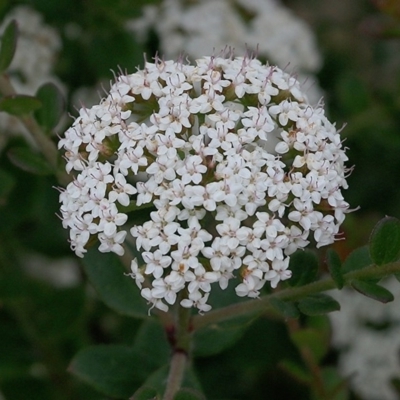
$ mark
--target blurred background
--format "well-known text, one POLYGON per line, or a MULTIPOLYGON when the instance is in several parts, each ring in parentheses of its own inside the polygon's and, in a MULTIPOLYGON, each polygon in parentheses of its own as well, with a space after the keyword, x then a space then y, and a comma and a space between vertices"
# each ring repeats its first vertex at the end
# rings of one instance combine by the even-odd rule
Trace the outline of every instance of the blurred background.
MULTIPOLYGON (((54 133, 54 141, 63 134, 82 105, 89 107, 97 103, 120 71, 131 73, 155 56, 193 60, 202 55, 218 54, 226 47, 234 48, 237 55, 252 54, 297 76, 313 104, 324 101, 329 119, 341 128, 350 166, 354 166, 344 198, 358 211, 348 215, 343 227, 345 238, 334 245, 342 259, 367 242, 372 227, 385 215, 400 217, 400 0, 338 0, 334 2, 313 0, 130 0, 34 0, 28 1, 0 0, 1 33, 10 20, 17 19, 20 33, 16 56, 9 70, 9 76, 18 93, 33 95, 44 82, 52 82, 64 93, 66 112, 54 133)), ((67 372, 70 360, 81 349, 89 344, 133 343, 142 321, 117 315, 100 302, 69 248, 67 237, 58 217, 58 182, 45 171, 20 164, 18 154, 34 147, 28 134, 16 119, 0 112, 0 400, 108 399, 67 372)), ((290 362, 305 362, 301 350, 293 341, 293 332, 305 326, 323 333, 319 366, 327 366, 347 380, 335 399, 391 400, 400 398, 400 309, 397 301, 384 307, 345 290, 337 295, 343 311, 331 316, 306 319, 287 323, 265 316, 250 326, 237 342, 217 354, 206 352, 194 361, 197 377, 208 399, 312 399, 308 386, 289 367, 290 362)), ((393 294, 400 295, 399 284, 389 281, 393 294)))

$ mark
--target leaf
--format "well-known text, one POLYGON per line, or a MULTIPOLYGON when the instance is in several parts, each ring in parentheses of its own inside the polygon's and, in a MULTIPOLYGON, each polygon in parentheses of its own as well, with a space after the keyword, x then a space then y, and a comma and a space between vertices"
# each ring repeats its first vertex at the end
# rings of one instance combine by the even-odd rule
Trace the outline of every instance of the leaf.
POLYGON ((161 398, 158 393, 156 389, 146 386, 142 386, 144 387, 139 388, 129 400, 160 400, 161 398))
POLYGON ((372 261, 369 254, 369 250, 367 246, 362 247, 357 249, 350 253, 350 255, 346 259, 343 264, 342 269, 342 273, 344 274, 364 268, 372 264, 372 261))
POLYGON ((291 302, 284 301, 276 297, 271 297, 270 301, 269 302, 272 307, 285 318, 297 318, 301 315, 300 314, 295 304, 291 302))
POLYGON ((38 109, 42 106, 42 102, 35 97, 27 95, 10 95, 12 96, 7 96, 0 99, 0 111, 3 111, 15 116, 21 116, 26 115, 38 109))
POLYGON ((341 270, 341 261, 339 255, 333 249, 329 249, 327 252, 327 263, 331 276, 335 283, 337 287, 337 288, 341 290, 344 286, 345 281, 341 270))
POLYGON ((121 345, 99 345, 86 348, 79 352, 73 359, 68 369, 74 375, 100 392, 108 396, 120 398, 126 398, 132 395, 142 383, 151 371, 146 359, 140 355, 130 347, 121 345))
POLYGON ((34 152, 30 149, 25 147, 18 147, 10 149, 7 153, 8 157, 12 163, 21 169, 27 172, 44 176, 53 174, 53 169, 51 167, 43 157, 42 155, 34 152))
POLYGON ((311 383, 313 379, 313 378, 311 374, 301 366, 294 362, 290 360, 284 360, 280 362, 279 363, 279 367, 289 374, 298 381, 306 385, 312 384, 311 383))
MULTIPOLYGON (((169 372, 170 368, 169 364, 163 366, 157 370, 147 378, 143 386, 153 388, 159 392, 159 393, 163 393, 165 390, 169 372)), ((189 364, 185 371, 181 387, 184 389, 189 389, 197 391, 201 391, 200 383, 199 383, 197 378, 193 371, 192 367, 189 364)))
POLYGON ((299 301, 298 306, 301 312, 307 315, 312 316, 325 314, 334 311, 340 310, 340 304, 334 299, 330 296, 325 294, 317 294, 313 295, 310 295, 299 301))
POLYGON ((152 319, 146 319, 141 325, 136 335, 133 348, 146 359, 148 363, 152 364, 155 369, 167 363, 170 357, 170 347, 166 337, 165 331, 159 322, 152 319))
POLYGON ((121 314, 139 318, 148 318, 148 308, 144 299, 141 297, 139 288, 135 284, 134 280, 127 276, 126 272, 117 255, 110 253, 100 253, 97 249, 91 248, 82 260, 85 271, 88 276, 91 283, 96 290, 99 296, 107 306, 121 314))
POLYGON ((12 61, 14 56, 17 44, 18 34, 18 29, 17 22, 13 19, 7 26, 5 30, 1 39, 0 56, 0 73, 2 73, 8 68, 12 61))
POLYGON ((60 91, 54 83, 46 83, 39 88, 35 96, 42 102, 42 107, 35 111, 35 118, 39 124, 46 132, 50 132, 51 130, 55 128, 64 112, 64 100, 62 95, 60 91))
POLYGON ((362 294, 373 299, 383 303, 387 303, 394 300, 394 296, 390 291, 383 287, 372 282, 368 282, 359 280, 355 280, 351 282, 351 286, 357 291, 362 294))
MULTIPOLYGON (((333 367, 322 367, 321 370, 321 376, 323 383, 324 387, 329 395, 329 399, 336 400, 348 400, 350 397, 347 380, 341 376, 337 368, 333 367)), ((315 392, 315 399, 319 399, 321 397, 315 392)))
POLYGON ((1 181, 0 188, 0 206, 5 205, 3 204, 7 203, 7 198, 12 191, 16 184, 16 180, 14 176, 4 169, 0 167, 0 183, 1 181))
POLYGON ((235 318, 222 322, 213 324, 201 329, 195 331, 193 339, 193 351, 196 356, 204 357, 217 354, 229 348, 239 340, 253 321, 255 317, 252 315, 247 315, 249 316, 235 318))
POLYGON ((316 256, 313 252, 305 250, 306 251, 300 250, 291 255, 290 259, 289 268, 292 272, 292 277, 288 282, 290 286, 302 286, 306 284, 310 283, 314 281, 317 275, 318 269, 318 261, 316 256))
POLYGON ((314 357, 314 360, 318 363, 327 353, 329 349, 329 340, 327 340, 324 334, 315 329, 309 328, 305 328, 292 332, 290 336, 292 340, 300 350, 305 348, 309 349, 314 357))
POLYGON ((191 389, 182 389, 178 391, 178 393, 174 396, 174 400, 206 400, 206 399, 203 394, 200 393, 191 389))
POLYGON ((396 261, 400 258, 400 222, 398 219, 391 217, 386 217, 379 221, 373 230, 369 242, 369 248, 372 261, 377 265, 382 265, 396 261))

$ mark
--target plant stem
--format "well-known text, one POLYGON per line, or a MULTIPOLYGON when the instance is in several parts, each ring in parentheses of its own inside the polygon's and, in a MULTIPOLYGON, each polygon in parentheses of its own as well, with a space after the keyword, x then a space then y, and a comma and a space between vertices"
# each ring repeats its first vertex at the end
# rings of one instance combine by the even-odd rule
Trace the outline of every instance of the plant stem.
MULTIPOLYGON (((197 315, 192 318, 192 329, 195 330, 203 328, 211 324, 232 318, 252 313, 269 311, 271 310, 270 301, 273 297, 286 301, 292 301, 300 299, 308 295, 319 293, 336 288, 336 284, 332 278, 326 278, 319 281, 315 282, 299 287, 288 288, 272 294, 261 297, 259 300, 251 300, 236 304, 212 311, 204 315, 197 315)), ((374 278, 378 279, 400 272, 400 261, 380 266, 373 264, 362 269, 350 272, 344 275, 346 285, 349 285, 352 280, 374 278)))
POLYGON ((163 399, 164 400, 172 400, 180 388, 182 383, 190 349, 191 337, 190 325, 191 321, 191 309, 185 308, 179 305, 182 296, 187 294, 182 294, 177 302, 177 306, 175 309, 176 314, 175 327, 175 335, 173 344, 173 352, 167 384, 163 399))
POLYGON ((182 351, 175 351, 172 357, 168 378, 166 390, 164 394, 163 400, 173 400, 175 396, 179 389, 180 389, 184 374, 187 358, 187 354, 182 351))

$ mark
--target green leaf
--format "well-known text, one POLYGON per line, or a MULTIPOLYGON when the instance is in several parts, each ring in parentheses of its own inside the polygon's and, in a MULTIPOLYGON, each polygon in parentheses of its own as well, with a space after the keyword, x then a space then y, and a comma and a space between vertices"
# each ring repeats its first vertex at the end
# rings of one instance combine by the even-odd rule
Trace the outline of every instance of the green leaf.
MULTIPOLYGON (((321 370, 321 376, 325 390, 329 395, 329 399, 336 400, 347 400, 351 397, 347 385, 348 387, 347 380, 342 377, 336 367, 322 367, 321 370)), ((315 397, 312 398, 316 400, 321 398, 318 393, 314 393, 315 397)))
POLYGON ((297 381, 302 383, 306 385, 310 385, 313 379, 312 375, 306 370, 295 362, 286 359, 280 362, 279 363, 279 367, 292 376, 297 381))
POLYGON ((14 188, 16 184, 16 180, 14 176, 5 170, 1 168, 0 169, 0 183, 1 181, 0 188, 0 206, 1 206, 7 203, 7 199, 13 188, 14 188))
POLYGON ((327 353, 329 349, 329 340, 327 340, 324 334, 315 329, 309 328, 305 328, 292 332, 290 336, 292 340, 300 350, 306 348, 311 351, 315 361, 318 363, 327 353))
POLYGON ((120 398, 127 398, 133 394, 146 378, 151 370, 147 362, 147 360, 130 347, 121 345, 99 345, 86 348, 79 352, 73 359, 69 367, 69 371, 77 377, 105 395, 120 398))
POLYGON ((170 357, 170 347, 166 337, 166 334, 162 326, 158 320, 146 319, 141 325, 136 335, 133 348, 146 359, 148 363, 152 364, 155 369, 167 363, 170 357))
POLYGON ((309 283, 313 282, 316 278, 318 271, 318 260, 316 256, 313 252, 306 250, 300 250, 291 255, 290 259, 289 268, 292 272, 292 277, 288 282, 290 286, 302 286, 309 283))
POLYGON ((143 386, 150 387, 151 387, 157 390, 157 392, 162 393, 165 391, 166 383, 168 378, 169 368, 169 364, 166 364, 158 369, 149 376, 147 378, 143 386))
POLYGON ((372 264, 372 261, 369 254, 369 250, 367 246, 362 247, 357 249, 350 253, 350 255, 346 259, 343 264, 342 269, 342 273, 344 274, 364 268, 372 264))
POLYGON ((301 312, 307 315, 312 316, 325 314, 334 311, 340 310, 340 304, 334 299, 330 296, 325 294, 317 294, 313 295, 310 295, 299 301, 298 306, 301 312))
POLYGON ((300 314, 295 304, 291 302, 284 301, 280 299, 272 296, 269 302, 272 307, 285 318, 297 318, 301 315, 300 314))
POLYGON ((42 102, 42 107, 34 112, 35 118, 39 124, 46 132, 50 132, 51 130, 55 128, 64 112, 64 100, 61 92, 54 83, 46 83, 39 88, 35 96, 42 102))
POLYGON ((333 249, 329 249, 327 252, 327 263, 331 276, 335 283, 338 289, 342 289, 344 285, 345 281, 341 270, 341 261, 339 255, 333 249))
POLYGON ((229 348, 239 340, 253 321, 255 317, 251 315, 249 316, 241 317, 230 319, 230 320, 210 325, 202 329, 196 330, 193 339, 193 351, 196 356, 204 357, 217 354, 229 348))
POLYGON ((362 294, 375 300, 379 301, 383 303, 387 303, 394 300, 394 296, 390 291, 383 287, 372 282, 368 282, 359 280, 355 280, 351 282, 351 286, 357 291, 362 294))
POLYGON ((105 304, 114 310, 122 314, 138 318, 148 318, 148 307, 133 279, 126 275, 126 271, 120 261, 117 255, 110 253, 100 253, 97 249, 91 248, 85 255, 82 261, 84 266, 85 271, 88 276, 90 281, 105 304))
POLYGON ((144 387, 139 388, 129 400, 160 400, 161 398, 156 389, 146 386, 142 386, 144 387))
MULTIPOLYGON (((163 366, 157 370, 147 378, 143 386, 153 388, 159 392, 159 393, 163 393, 165 390, 169 372, 170 368, 169 364, 163 366)), ((181 384, 182 389, 191 389, 197 391, 201 391, 200 383, 199 383, 197 378, 193 371, 192 367, 188 366, 185 370, 182 385, 181 384)))
POLYGON ((176 395, 175 394, 174 400, 206 400, 206 399, 203 394, 191 389, 180 389, 176 395))
POLYGON ((0 99, 0 111, 3 111, 15 116, 21 116, 26 115, 38 109, 42 106, 42 102, 35 97, 27 95, 10 95, 12 96, 7 96, 0 99))
POLYGON ((2 73, 8 68, 12 61, 14 56, 17 44, 18 34, 18 29, 17 22, 13 19, 7 26, 5 30, 1 39, 0 56, 0 73, 2 73))
POLYGON ((386 217, 379 221, 373 230, 369 242, 369 248, 372 261, 377 265, 382 265, 396 261, 400 258, 400 222, 398 219, 391 217, 386 217))
POLYGON ((53 170, 51 167, 43 157, 42 155, 34 152, 30 149, 26 147, 15 147, 17 148, 12 148, 7 152, 7 156, 14 165, 27 172, 42 176, 49 175, 53 174, 53 170))

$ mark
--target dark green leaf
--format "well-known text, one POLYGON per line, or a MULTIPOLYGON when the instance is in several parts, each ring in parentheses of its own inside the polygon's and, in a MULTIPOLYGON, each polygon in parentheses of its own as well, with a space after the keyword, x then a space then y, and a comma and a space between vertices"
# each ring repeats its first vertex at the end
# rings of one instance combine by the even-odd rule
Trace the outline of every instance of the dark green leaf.
POLYGON ((309 328, 297 330, 291 333, 291 339, 296 345, 299 349, 303 349, 307 348, 311 353, 317 363, 326 355, 329 349, 329 342, 324 334, 315 329, 309 328))
MULTIPOLYGON (((163 393, 165 390, 169 372, 170 368, 169 364, 163 366, 157 370, 147 378, 143 386, 154 388, 156 390, 160 393, 163 393)), ((189 365, 185 370, 183 381, 181 387, 187 389, 192 389, 197 391, 201 391, 200 383, 199 383, 197 378, 192 369, 189 365)))
POLYGON ((112 253, 101 253, 96 249, 92 248, 87 253, 83 259, 83 265, 91 283, 98 293, 100 297, 109 307, 122 314, 139 318, 148 318, 148 307, 133 279, 126 275, 126 271, 117 256, 112 253))
POLYGON ((343 264, 342 269, 342 273, 344 274, 364 268, 372 264, 372 261, 369 254, 369 250, 367 246, 362 247, 357 249, 350 253, 350 255, 346 259, 343 264))
POLYGON ((288 282, 290 286, 302 286, 306 284, 310 283, 314 281, 317 275, 318 269, 318 260, 316 256, 313 252, 305 250, 306 251, 300 250, 291 255, 290 259, 289 268, 292 272, 292 277, 288 282))
POLYGON ((355 280, 351 282, 351 286, 357 291, 362 294, 375 300, 379 301, 383 303, 387 303, 394 300, 394 296, 390 291, 383 287, 372 282, 368 282, 359 280, 355 280))
POLYGON ((139 388, 129 400, 160 400, 161 398, 156 389, 146 386, 142 386, 144 387, 139 388))
POLYGON ((165 390, 166 384, 168 377, 169 368, 169 364, 166 364, 158 369, 147 378, 144 384, 144 386, 152 387, 156 389, 159 393, 163 393, 165 390))
POLYGON ((7 153, 8 157, 13 164, 25 171, 38 175, 50 175, 53 173, 53 169, 49 165, 42 155, 34 152, 31 149, 24 147, 11 148, 7 153))
POLYGON ((206 327, 195 332, 193 340, 193 350, 195 355, 204 357, 220 353, 230 347, 240 339, 246 330, 254 320, 254 316, 245 316, 236 318, 223 322, 214 324, 206 327))
POLYGON ((301 366, 294 362, 290 360, 284 360, 280 362, 279 363, 279 367, 283 369, 284 370, 299 382, 301 382, 306 385, 308 385, 312 382, 313 378, 312 375, 301 366))
POLYGON ((35 96, 42 102, 42 107, 35 111, 35 118, 39 124, 46 132, 50 132, 51 130, 55 128, 64 112, 64 100, 62 95, 60 91, 55 84, 51 83, 46 83, 39 88, 35 96))
POLYGON ((325 294, 316 294, 314 295, 310 295, 299 301, 298 306, 301 312, 307 315, 313 316, 318 315, 325 314, 334 311, 340 310, 340 304, 336 300, 329 296, 325 294))
POLYGON ((164 330, 158 320, 148 319, 142 323, 140 328, 136 335, 133 348, 140 354, 147 359, 147 362, 151 364, 156 368, 160 367, 168 362, 170 355, 170 347, 164 330))
POLYGON ((131 201, 131 203, 127 206, 120 206, 119 209, 122 212, 127 213, 139 211, 149 209, 155 208, 153 203, 149 203, 141 204, 140 206, 136 205, 136 201, 131 201))
MULTIPOLYGON (((350 393, 348 387, 347 380, 343 378, 337 368, 333 367, 323 367, 321 370, 321 375, 324 386, 329 394, 329 398, 333 400, 348 400, 350 397, 350 393)), ((316 392, 316 398, 320 398, 316 392)))
POLYGON ((327 264, 332 278, 335 282, 336 285, 338 289, 342 289, 344 285, 345 282, 342 274, 341 267, 341 261, 339 255, 333 249, 329 249, 327 252, 327 264))
POLYGON ((8 68, 12 61, 14 56, 17 44, 18 34, 18 29, 16 21, 12 20, 7 26, 5 30, 1 39, 0 56, 0 73, 2 73, 8 68))
POLYGON ((0 110, 8 113, 12 115, 19 116, 26 115, 38 109, 42 106, 42 102, 38 99, 32 96, 24 95, 14 95, 10 96, 4 97, 0 100, 0 110))
POLYGON ((269 302, 271 306, 285 318, 297 318, 301 315, 300 314, 295 304, 291 302, 282 301, 281 299, 274 297, 272 297, 269 302))
POLYGON ((180 389, 176 395, 175 394, 174 400, 206 400, 206 399, 203 394, 200 393, 191 389, 180 389))
POLYGON ((400 222, 397 218, 387 217, 379 221, 373 230, 369 242, 370 255, 373 262, 378 265, 381 265, 396 261, 400 258, 400 222))
POLYGON ((16 180, 14 176, 5 170, 4 169, 0 169, 0 205, 1 206, 7 203, 7 198, 10 193, 15 186, 16 182, 16 180))
POLYGON ((130 347, 121 345, 100 345, 86 348, 78 353, 73 359, 69 367, 69 371, 82 380, 100 392, 108 396, 120 398, 126 398, 132 395, 142 383, 151 369, 148 365, 147 360, 130 347))

